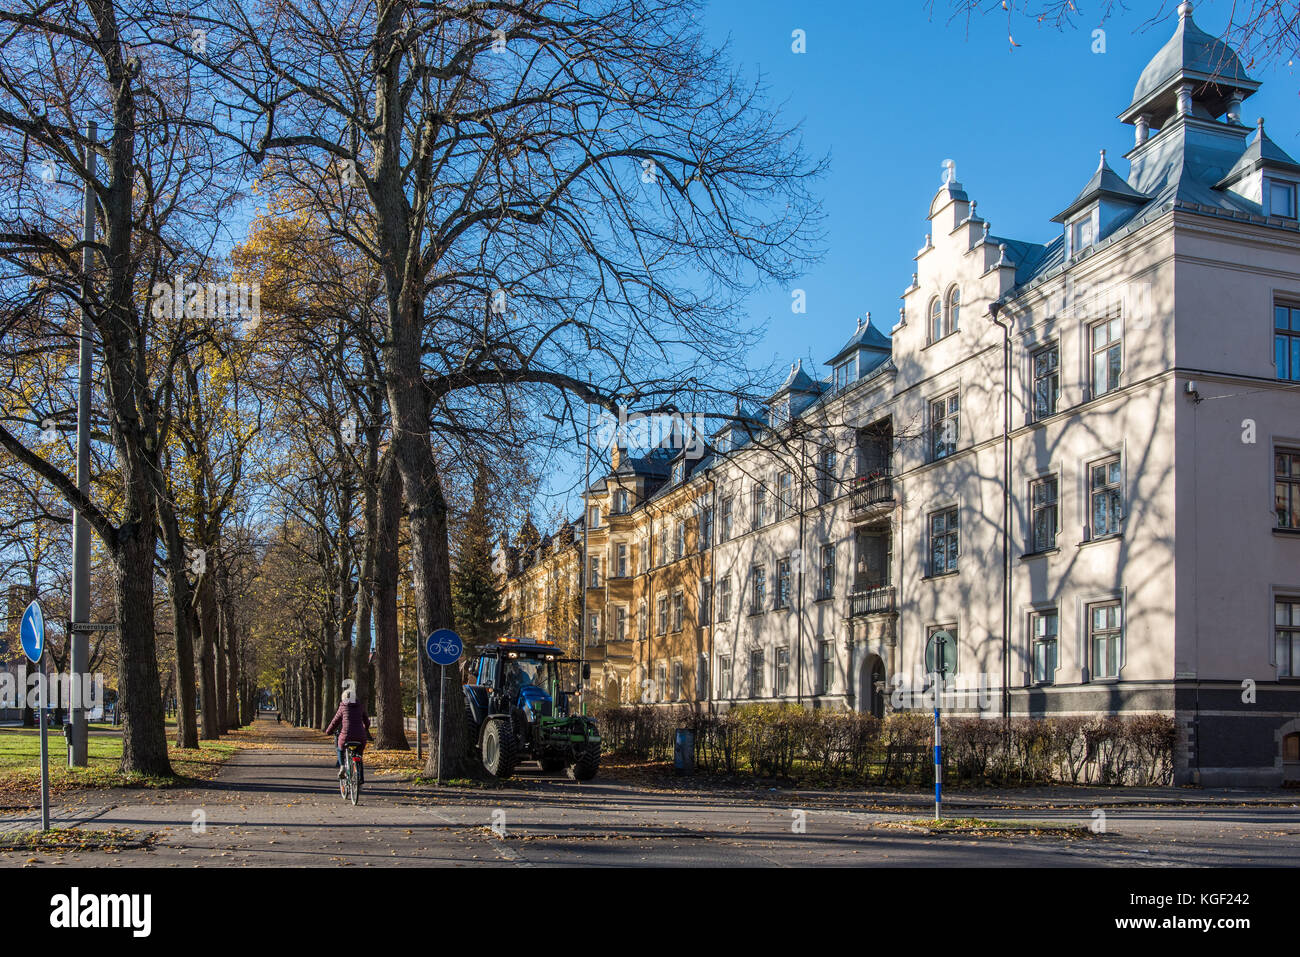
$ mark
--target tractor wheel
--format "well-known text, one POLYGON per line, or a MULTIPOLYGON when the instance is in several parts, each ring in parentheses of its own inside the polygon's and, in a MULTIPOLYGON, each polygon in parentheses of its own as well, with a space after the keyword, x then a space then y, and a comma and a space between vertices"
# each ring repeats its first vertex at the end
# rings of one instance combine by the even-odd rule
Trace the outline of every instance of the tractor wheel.
POLYGON ((561 759, 551 759, 543 758, 540 763, 542 771, 548 773, 553 773, 562 770, 565 766, 565 762, 561 759))
POLYGON ((599 768, 600 750, 586 750, 579 753, 576 762, 567 767, 567 774, 570 779, 577 781, 588 781, 595 777, 599 768))
POLYGON ((489 720, 484 728, 481 745, 482 762, 485 770, 492 776, 503 779, 511 776, 518 761, 518 741, 507 719, 498 718, 489 720))

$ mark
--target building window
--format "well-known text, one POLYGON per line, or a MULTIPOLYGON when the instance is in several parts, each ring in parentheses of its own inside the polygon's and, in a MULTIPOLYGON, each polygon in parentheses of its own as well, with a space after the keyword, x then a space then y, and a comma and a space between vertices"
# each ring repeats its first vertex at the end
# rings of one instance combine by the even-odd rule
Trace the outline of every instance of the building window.
POLYGON ((668 628, 668 596, 662 595, 657 598, 657 626, 657 634, 661 636, 667 634, 668 628))
POLYGON ((958 331, 960 327, 959 323, 960 303, 960 290, 954 287, 949 294, 947 324, 947 331, 950 333, 958 331))
POLYGON ((668 691, 666 666, 662 663, 657 665, 656 670, 655 694, 654 697, 655 702, 659 702, 665 700, 668 691))
POLYGON ((1089 489, 1091 508, 1091 538, 1097 538, 1121 533, 1123 518, 1123 498, 1120 456, 1115 456, 1091 465, 1089 469, 1089 489))
POLYGON ((678 484, 682 482, 684 478, 684 462, 678 461, 672 465, 672 484, 678 484))
POLYGON ((706 578, 701 581, 699 595, 699 612, 698 619, 700 626, 709 626, 712 621, 712 595, 713 589, 711 580, 706 578))
POLYGON ((661 523, 659 531, 658 556, 658 563, 665 566, 668 562, 668 523, 665 521, 661 523))
POLYGON ((1279 677, 1300 677, 1300 597, 1283 598, 1275 601, 1275 643, 1276 663, 1279 677))
POLYGON ((684 593, 679 590, 674 592, 672 597, 673 605, 673 629, 674 633, 682 631, 684 618, 684 593))
POLYGON ((823 448, 819 455, 817 470, 817 483, 819 503, 825 504, 835 499, 835 483, 837 463, 837 456, 834 447, 823 448))
POLYGON ((850 359, 834 367, 833 390, 838 391, 844 389, 853 381, 853 368, 855 363, 855 359, 851 358, 850 359))
POLYGON ((601 515, 601 511, 599 506, 593 506, 590 510, 590 525, 592 529, 600 527, 601 515))
POLYGON ((1034 683, 1045 684, 1053 683, 1058 659, 1058 613, 1054 610, 1048 612, 1036 613, 1031 616, 1033 671, 1034 683))
POLYGON ((929 325, 930 335, 930 342, 936 342, 943 337, 943 313, 941 301, 937 298, 931 301, 930 312, 930 321, 929 325))
POLYGON ((671 700, 678 701, 682 700, 683 694, 683 666, 681 661, 674 661, 672 664, 672 673, 671 700))
POLYGON ((820 680, 820 694, 830 694, 834 686, 834 642, 828 640, 820 642, 819 652, 820 680))
POLYGON ((930 533, 931 577, 957 571, 959 544, 958 510, 956 506, 930 514, 929 525, 930 533))
POLYGON ((714 510, 712 506, 708 506, 701 511, 701 531, 699 537, 698 547, 701 552, 705 551, 712 545, 714 518, 714 510))
POLYGON ((622 641, 626 639, 626 609, 622 607, 616 607, 615 612, 614 641, 622 641))
POLYGON ((776 506, 777 513, 776 518, 780 520, 790 516, 794 511, 793 494, 793 473, 786 471, 778 475, 777 486, 778 496, 776 506))
POLYGON ((615 514, 625 514, 628 510, 628 490, 620 488, 615 491, 614 496, 614 506, 613 510, 615 514))
POLYGON ((1035 420, 1041 420, 1055 414, 1058 408, 1060 389, 1059 362, 1059 346, 1054 343, 1035 352, 1032 357, 1033 397, 1033 416, 1035 420))
POLYGON ((695 697, 700 700, 707 698, 708 682, 708 655, 701 652, 697 658, 697 667, 695 685, 695 697))
POLYGON ((790 656, 788 647, 781 647, 776 650, 776 659, 774 665, 774 675, 773 696, 777 697, 785 694, 788 680, 790 656))
POLYGON ((1091 656, 1091 677, 1096 678, 1118 678, 1122 659, 1123 630, 1121 605, 1118 600, 1089 606, 1089 645, 1091 656))
POLYGON ((776 585, 775 608, 789 608, 791 604, 791 561, 788 557, 777 561, 776 570, 777 581, 776 585))
POLYGON ((720 699, 727 700, 731 699, 733 695, 732 660, 731 656, 719 656, 719 676, 718 695, 720 699))
POLYGON ((750 614, 759 614, 764 610, 766 599, 766 574, 764 565, 755 565, 751 570, 751 597, 750 614))
POLYGON ((1058 481, 1055 475, 1032 482, 1030 486, 1032 515, 1031 519, 1032 537, 1030 548, 1031 553, 1044 552, 1055 547, 1058 524, 1058 481))
POLYGON ((956 450, 959 426, 959 397, 957 392, 932 401, 930 407, 931 446, 932 460, 937 461, 953 454, 956 450))
POLYGON ((749 695, 752 698, 763 696, 763 678, 764 654, 762 650, 755 650, 750 652, 749 677, 749 695))
POLYGON ((1271 180, 1268 183, 1269 210, 1268 215, 1276 217, 1292 219, 1297 219, 1296 188, 1294 184, 1279 181, 1271 180))
POLYGON ((1274 332, 1276 369, 1277 379, 1287 381, 1300 381, 1300 306, 1294 307, 1275 305, 1275 328, 1274 332))
POLYGON ((1090 214, 1071 223, 1071 255, 1076 254, 1085 248, 1093 244, 1095 236, 1093 218, 1090 214))
POLYGON ((731 579, 728 575, 718 582, 718 621, 728 621, 730 617, 731 593, 731 579))
POLYGON ((752 496, 752 520, 754 529, 762 527, 766 521, 766 486, 760 482, 754 484, 752 496))
POLYGON ((649 630, 649 618, 646 604, 643 600, 638 606, 637 618, 638 636, 641 640, 647 639, 649 630))
POLYGON ((721 533, 720 540, 725 542, 731 539, 733 530, 734 497, 727 497, 722 502, 721 525, 721 533))
POLYGON ((836 546, 832 544, 822 544, 820 554, 820 577, 818 595, 818 599, 828 599, 833 597, 834 591, 835 567, 835 552, 836 546))
POLYGON ((1121 322, 1120 318, 1112 318, 1095 324, 1090 328, 1092 362, 1091 389, 1094 398, 1105 394, 1117 388, 1122 367, 1122 345, 1121 322))
POLYGON ((1300 529, 1300 450, 1292 449, 1275 449, 1275 504, 1277 519, 1277 527, 1281 529, 1300 529))
POLYGON ((600 627, 599 629, 600 618, 599 614, 589 614, 589 635, 593 644, 600 644, 600 627))
POLYGON ((616 576, 620 578, 624 578, 628 577, 628 546, 625 544, 620 544, 616 546, 616 576))
POLYGON ((675 526, 675 558, 679 559, 683 558, 686 552, 686 523, 682 521, 678 521, 675 526))
POLYGON ((600 568, 600 560, 599 556, 592 556, 590 559, 590 587, 597 588, 601 587, 600 568))

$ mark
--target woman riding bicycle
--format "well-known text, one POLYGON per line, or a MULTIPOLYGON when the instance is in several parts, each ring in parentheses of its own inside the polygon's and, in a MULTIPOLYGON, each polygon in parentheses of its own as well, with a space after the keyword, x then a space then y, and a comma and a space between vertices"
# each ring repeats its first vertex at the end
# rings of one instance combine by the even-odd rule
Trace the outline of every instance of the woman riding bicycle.
MULTIPOLYGON (((363 706, 358 702, 354 690, 344 691, 343 697, 338 709, 325 730, 325 734, 333 734, 337 731, 336 746, 337 750, 338 778, 342 779, 345 774, 344 760, 346 747, 349 743, 357 745, 358 752, 362 754, 369 735, 370 719, 363 706)), ((358 762, 360 770, 359 783, 363 783, 364 777, 363 765, 358 762)))

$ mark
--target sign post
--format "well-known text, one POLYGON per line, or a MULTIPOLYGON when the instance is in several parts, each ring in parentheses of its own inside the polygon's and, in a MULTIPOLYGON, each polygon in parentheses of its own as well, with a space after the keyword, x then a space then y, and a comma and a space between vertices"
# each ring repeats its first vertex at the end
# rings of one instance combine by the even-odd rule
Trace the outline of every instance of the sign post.
POLYGON ((444 737, 443 730, 446 706, 446 666, 455 663, 463 653, 463 645, 458 635, 449 629, 439 629, 431 634, 426 641, 426 650, 431 660, 440 666, 439 707, 437 765, 435 783, 440 785, 443 760, 443 747, 444 737))
MULTIPOLYGON (((39 686, 39 728, 41 779, 41 810, 42 832, 49 831, 49 795, 47 701, 49 681, 42 672, 39 686)), ((20 624, 20 642, 25 655, 33 664, 40 665, 45 647, 45 627, 43 613, 38 601, 33 600, 23 613, 20 624)))
POLYGON ((934 676, 934 771, 935 793, 935 821, 941 820, 942 802, 942 746, 941 713, 943 686, 945 675, 956 670, 956 641, 947 630, 938 630, 930 638, 926 646, 925 659, 927 671, 934 676))

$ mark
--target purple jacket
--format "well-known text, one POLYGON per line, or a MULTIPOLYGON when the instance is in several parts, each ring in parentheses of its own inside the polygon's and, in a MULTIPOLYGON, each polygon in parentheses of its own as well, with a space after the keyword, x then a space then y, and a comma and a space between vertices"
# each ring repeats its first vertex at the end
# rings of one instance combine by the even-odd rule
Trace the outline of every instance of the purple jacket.
POLYGON ((361 744, 363 748, 369 737, 370 720, 363 706, 357 701, 341 703, 334 716, 325 730, 326 735, 338 732, 336 746, 341 749, 347 741, 361 744))

